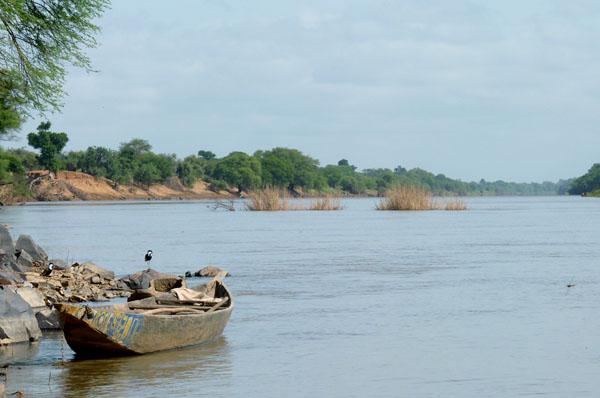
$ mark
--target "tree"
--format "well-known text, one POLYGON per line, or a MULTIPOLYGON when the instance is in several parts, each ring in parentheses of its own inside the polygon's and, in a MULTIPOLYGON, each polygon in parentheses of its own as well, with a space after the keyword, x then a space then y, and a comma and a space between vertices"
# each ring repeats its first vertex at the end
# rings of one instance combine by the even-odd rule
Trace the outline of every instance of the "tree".
POLYGON ((261 164, 259 160, 242 152, 233 152, 219 161, 215 168, 214 177, 218 180, 222 180, 237 188, 239 193, 245 190, 250 190, 259 187, 261 183, 261 164))
POLYGON ((213 152, 204 150, 199 150, 197 154, 200 158, 207 160, 211 160, 216 158, 216 156, 213 152))
POLYGON ((569 189, 569 194, 584 194, 600 189, 600 163, 596 163, 589 169, 587 173, 573 180, 569 189))
POLYGON ((337 164, 339 165, 337 166, 349 166, 349 161, 346 159, 343 159, 339 160, 337 164))
POLYGON ((263 181, 267 184, 284 187, 293 192, 295 191, 296 187, 309 188, 320 188, 324 180, 320 178, 318 164, 317 160, 305 155, 299 150, 279 147, 268 151, 257 153, 260 159, 263 170, 263 181))
POLYGON ((0 71, 0 138, 10 137, 12 133, 20 128, 24 120, 24 116, 25 112, 24 108, 27 101, 23 96, 18 82, 18 78, 14 73, 10 73, 6 71, 0 71))
POLYGON ((151 152, 152 147, 147 140, 142 139, 138 138, 134 138, 128 142, 121 143, 119 149, 121 155, 132 158, 142 154, 151 152))
POLYGON ((176 173, 181 181, 185 186, 192 187, 195 182, 203 176, 204 172, 204 160, 194 155, 191 155, 177 162, 177 166, 176 173))
POLYGON ((0 0, 0 69, 16 74, 22 97, 26 99, 27 107, 40 111, 60 109, 66 71, 69 66, 80 67, 91 72, 90 61, 82 49, 95 47, 97 43, 94 36, 100 29, 93 23, 109 5, 109 0, 0 0))
POLYGON ((60 164, 59 159, 59 155, 64 148, 68 141, 68 136, 63 132, 50 132, 51 123, 48 121, 46 122, 42 122, 37 128, 37 132, 29 133, 27 137, 29 145, 40 150, 40 154, 38 158, 40 164, 44 167, 53 172, 57 172, 60 164))

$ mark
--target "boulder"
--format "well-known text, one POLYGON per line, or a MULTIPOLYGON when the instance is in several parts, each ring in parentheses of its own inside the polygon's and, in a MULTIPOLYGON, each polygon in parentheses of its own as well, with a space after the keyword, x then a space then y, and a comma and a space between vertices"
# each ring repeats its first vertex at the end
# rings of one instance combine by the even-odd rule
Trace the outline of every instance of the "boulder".
POLYGON ((16 289, 16 293, 26 302, 27 302, 34 311, 39 310, 46 307, 45 301, 43 296, 38 290, 31 287, 20 287, 16 289))
POLYGON ((8 288, 0 286, 0 345, 32 341, 38 340, 42 335, 33 311, 26 301, 22 299, 20 295, 8 288))
POLYGON ((57 310, 51 309, 47 307, 44 297, 40 291, 31 287, 20 287, 16 289, 16 293, 25 301, 29 304, 33 311, 39 327, 42 330, 49 330, 60 329, 57 310))
POLYGON ((3 260, 10 260, 14 259, 15 246, 12 239, 7 227, 3 225, 0 225, 0 248, 3 252, 4 256, 3 260))
POLYGON ((6 265, 0 265, 0 285, 8 285, 19 284, 24 282, 24 278, 19 274, 15 272, 12 268, 6 265))
POLYGON ((29 269, 20 265, 14 260, 10 260, 4 262, 0 264, 0 269, 5 270, 3 271, 13 272, 19 274, 29 271, 29 269))
MULTIPOLYGON (((193 274, 197 277, 214 277, 220 272, 224 271, 224 270, 214 266, 206 266, 193 274)), ((225 271, 227 276, 230 276, 229 272, 225 271)))
POLYGON ((15 245, 16 250, 26 251, 31 257, 33 261, 36 261, 44 263, 48 260, 48 255, 41 247, 37 245, 29 235, 20 235, 15 245))
POLYGON ((40 311, 35 314, 36 320, 37 318, 38 325, 41 330, 57 330, 61 329, 57 310, 53 308, 51 309, 46 307, 40 311))
POLYGON ((173 277, 173 275, 164 274, 157 271, 153 269, 149 268, 149 269, 132 274, 127 276, 120 279, 120 281, 125 283, 129 288, 134 290, 141 289, 146 289, 150 287, 150 281, 154 279, 161 278, 166 278, 173 277))
POLYGON ((18 264, 22 267, 28 270, 33 266, 34 259, 33 258, 27 251, 23 250, 21 250, 21 252, 17 260, 17 264, 18 264))
POLYGON ((87 262, 76 266, 76 272, 82 275, 97 275, 102 278, 111 280, 115 278, 114 272, 110 271, 99 266, 91 262, 87 262))

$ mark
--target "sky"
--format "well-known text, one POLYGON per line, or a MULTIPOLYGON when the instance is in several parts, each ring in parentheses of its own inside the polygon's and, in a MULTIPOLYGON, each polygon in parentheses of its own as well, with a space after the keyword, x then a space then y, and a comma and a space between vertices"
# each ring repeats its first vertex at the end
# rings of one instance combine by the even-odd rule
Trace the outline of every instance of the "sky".
MULTIPOLYGON (((359 168, 417 167, 465 180, 555 181, 580 175, 600 159, 600 3, 592 1, 520 0, 485 1, 381 0, 313 0, 297 1, 161 0, 113 0, 112 6, 100 20, 99 46, 89 52, 96 73, 72 69, 66 83, 67 98, 61 114, 48 115, 56 131, 66 131, 70 138, 67 150, 79 150, 93 145, 117 148, 120 143, 136 137, 147 139, 156 151, 186 156, 204 148, 222 156, 237 150, 248 152, 280 146, 296 148, 328 165, 344 157, 359 168)), ((15 145, 27 145, 24 136, 40 122, 37 117, 28 122, 15 145)))

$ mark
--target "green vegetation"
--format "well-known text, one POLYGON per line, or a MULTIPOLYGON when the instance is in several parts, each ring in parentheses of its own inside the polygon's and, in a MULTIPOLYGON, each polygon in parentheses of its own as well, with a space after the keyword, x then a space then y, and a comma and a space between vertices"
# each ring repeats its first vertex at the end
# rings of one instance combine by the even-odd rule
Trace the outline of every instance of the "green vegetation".
POLYGON ((93 23, 109 5, 109 0, 0 0, 0 83, 3 87, 0 91, 10 90, 17 100, 17 119, 25 116, 31 111, 59 110, 63 94, 63 87, 67 67, 72 66, 79 67, 91 71, 90 61, 82 49, 94 47, 96 43, 94 36, 100 29, 93 23))
MULTIPOLYGON (((94 22, 109 5, 109 0, 0 0, 0 139, 11 139, 32 112, 59 111, 64 94, 63 87, 68 67, 76 67, 91 71, 91 63, 83 51, 96 45, 94 36, 99 30, 94 22)), ((22 196, 27 194, 28 190, 25 175, 26 170, 43 167, 56 171, 60 168, 63 158, 60 153, 67 141, 67 135, 50 132, 49 122, 46 127, 42 124, 37 132, 28 136, 28 143, 41 151, 40 156, 22 149, 14 150, 0 149, 0 185, 11 184, 14 192, 22 196)))
POLYGON ((600 163, 594 163, 587 173, 577 178, 572 181, 568 190, 569 194, 581 195, 600 196, 600 163))
POLYGON ((40 154, 38 158, 39 164, 51 171, 55 172, 59 170, 60 160, 60 154, 68 142, 68 138, 66 134, 62 132, 50 132, 51 122, 42 122, 37 128, 37 132, 29 133, 27 137, 29 145, 40 150, 40 154))
POLYGON ((84 172, 97 177, 105 177, 121 184, 135 184, 143 186, 171 181, 176 176, 185 186, 192 187, 199 179, 208 182, 211 190, 220 191, 228 189, 239 193, 260 190, 268 187, 289 192, 292 196, 309 195, 382 195, 396 186, 412 186, 421 188, 435 195, 457 196, 490 195, 553 195, 566 192, 565 183, 512 183, 501 181, 490 182, 483 180, 476 182, 465 182, 449 178, 441 174, 434 174, 418 168, 408 170, 400 166, 393 169, 370 169, 359 171, 346 158, 333 165, 320 166, 317 160, 295 149, 279 148, 247 154, 242 152, 233 152, 221 158, 209 151, 201 150, 180 160, 173 154, 163 154, 152 152, 152 146, 144 139, 135 139, 121 144, 118 150, 94 146, 81 151, 60 152, 69 138, 63 133, 49 132, 50 123, 41 123, 37 133, 29 134, 30 144, 42 152, 38 155, 23 149, 0 151, 0 181, 6 183, 16 176, 22 176, 26 170, 45 168, 56 171, 61 169, 84 172))

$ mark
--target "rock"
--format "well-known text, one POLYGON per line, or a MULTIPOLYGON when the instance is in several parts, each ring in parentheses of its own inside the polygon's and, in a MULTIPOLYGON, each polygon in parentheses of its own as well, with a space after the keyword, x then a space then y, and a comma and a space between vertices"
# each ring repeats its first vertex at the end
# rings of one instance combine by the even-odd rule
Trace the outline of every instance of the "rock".
POLYGON ((173 277, 172 275, 164 274, 157 271, 149 268, 149 269, 132 274, 122 278, 118 281, 124 282, 130 289, 147 289, 150 285, 150 281, 154 279, 161 278, 173 277))
POLYGON ((41 330, 60 329, 57 311, 47 307, 43 294, 39 290, 29 287, 20 287, 16 289, 16 293, 25 301, 29 304, 33 311, 39 327, 41 330))
POLYGON ((11 236, 6 226, 0 224, 0 248, 4 253, 5 260, 14 260, 15 245, 14 244, 11 236))
POLYGON ((20 287, 16 289, 16 293, 26 302, 28 303, 31 308, 35 311, 44 308, 46 308, 46 304, 43 296, 40 291, 31 287, 20 287))
POLYGON ((93 275, 90 281, 90 282, 94 284, 100 284, 102 282, 101 278, 97 275, 93 275))
POLYGON ((190 271, 186 271, 185 273, 185 277, 187 278, 192 277, 192 273, 190 271))
POLYGON ((46 307, 40 311, 38 311, 35 315, 38 325, 41 330, 57 330, 61 329, 57 310, 53 308, 51 309, 46 307))
MULTIPOLYGON (((214 266, 207 266, 194 273, 195 276, 200 277, 214 277, 220 272, 224 271, 224 270, 214 266)), ((226 273, 226 276, 230 276, 229 272, 225 271, 226 273)))
POLYGON ((34 314, 30 306, 15 292, 6 287, 0 287, 0 345, 22 342, 35 341, 41 337, 41 332, 34 314))
POLYGON ((33 262, 34 262, 33 258, 27 251, 23 250, 21 250, 21 252, 17 260, 17 263, 28 270, 33 266, 33 262))
POLYGON ((24 282, 24 280, 22 276, 16 273, 11 269, 7 267, 4 267, 0 265, 0 285, 8 285, 19 284, 23 282, 24 282))
POLYGON ((28 271, 29 271, 29 269, 21 266, 13 259, 14 260, 9 260, 4 262, 0 264, 0 269, 5 271, 12 272, 19 274, 22 274, 28 271))
POLYGON ((37 245, 29 235, 20 235, 15 245, 15 249, 27 252, 31 257, 33 261, 37 261, 43 263, 48 260, 48 255, 41 247, 37 245))
POLYGON ((102 278, 107 279, 114 279, 115 277, 114 272, 105 269, 91 262, 88 262, 81 264, 76 267, 77 272, 83 275, 90 274, 95 274, 102 278))

